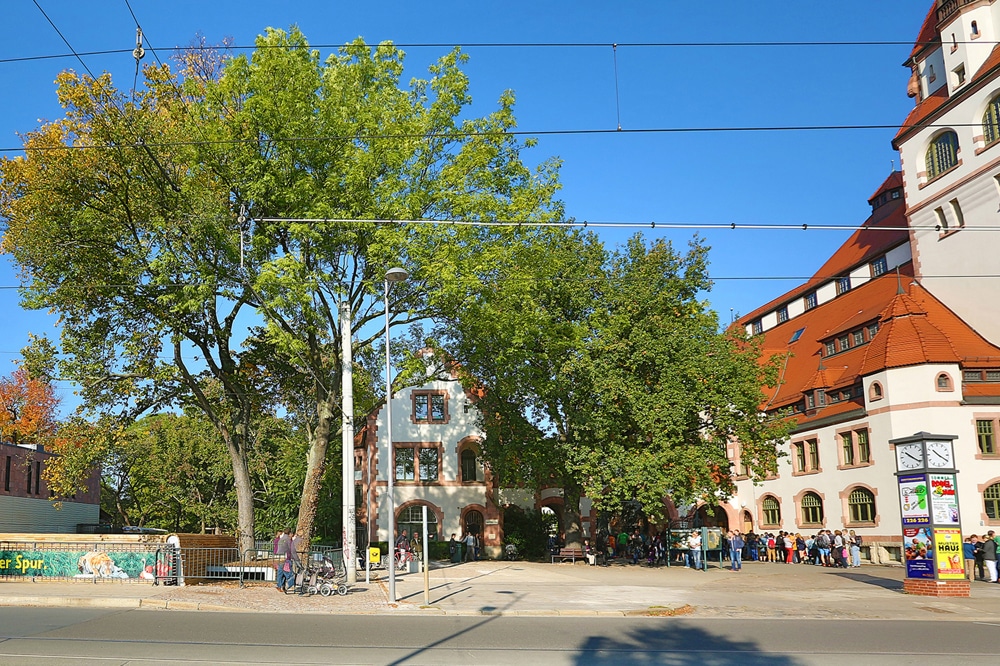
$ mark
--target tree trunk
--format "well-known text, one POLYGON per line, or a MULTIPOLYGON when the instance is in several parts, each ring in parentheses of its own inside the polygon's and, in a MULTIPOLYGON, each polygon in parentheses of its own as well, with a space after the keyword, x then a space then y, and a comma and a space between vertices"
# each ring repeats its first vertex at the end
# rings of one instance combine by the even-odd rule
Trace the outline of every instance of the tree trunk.
POLYGON ((307 455, 307 465, 297 522, 296 530, 303 544, 310 544, 324 475, 333 421, 333 405, 339 396, 335 391, 325 393, 325 399, 317 401, 317 425, 312 434, 307 455))
POLYGON ((231 435, 224 437, 231 460, 234 476, 234 484, 237 496, 238 514, 237 534, 240 552, 244 553, 254 548, 255 527, 253 494, 250 475, 242 442, 234 442, 231 435))
POLYGON ((565 547, 570 548, 583 548, 580 509, 580 495, 578 491, 571 491, 564 488, 563 527, 565 547))

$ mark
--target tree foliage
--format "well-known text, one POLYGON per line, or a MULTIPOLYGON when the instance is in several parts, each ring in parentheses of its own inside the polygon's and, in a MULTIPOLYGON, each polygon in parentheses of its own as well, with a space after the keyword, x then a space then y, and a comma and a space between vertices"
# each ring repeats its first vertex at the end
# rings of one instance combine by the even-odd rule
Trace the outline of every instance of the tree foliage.
POLYGON ((57 408, 59 401, 51 384, 47 381, 30 376, 27 370, 23 367, 4 377, 0 377, 0 440, 18 444, 45 444, 55 435, 57 426, 57 408))
MULTIPOLYGON (((777 441, 784 435, 783 425, 760 416, 761 387, 775 379, 773 363, 763 363, 751 340, 720 330, 718 319, 701 297, 709 288, 707 247, 695 238, 687 253, 679 253, 663 240, 649 244, 636 236, 619 252, 608 256, 592 238, 572 235, 557 246, 545 247, 545 264, 530 276, 511 272, 485 289, 489 292, 448 322, 451 334, 445 347, 462 363, 469 385, 481 383, 483 422, 487 437, 482 450, 504 485, 525 484, 528 488, 563 487, 569 521, 580 494, 591 498, 600 510, 614 511, 635 500, 649 516, 663 517, 665 496, 683 504, 732 491, 725 444, 738 439, 745 459, 761 477, 775 466, 777 441)), ((566 525, 568 543, 576 536, 566 525)))
POLYGON ((87 407, 123 422, 167 405, 196 406, 215 427, 230 458, 239 509, 239 533, 248 540, 254 532, 254 489, 250 466, 252 421, 277 398, 293 402, 309 440, 298 520, 300 531, 311 532, 324 475, 329 441, 339 428, 340 341, 337 310, 343 302, 351 312, 357 359, 380 338, 382 279, 389 266, 402 265, 413 279, 392 289, 393 326, 428 319, 461 304, 499 255, 543 233, 467 226, 347 222, 342 220, 495 219, 558 220, 556 161, 529 168, 520 155, 530 143, 514 136, 513 93, 501 93, 495 112, 472 118, 464 55, 455 49, 430 66, 429 77, 401 84, 404 54, 389 43, 372 49, 359 39, 323 62, 299 31, 267 30, 252 55, 226 58, 208 49, 187 52, 176 74, 165 66, 146 67, 146 88, 133 96, 116 89, 107 75, 93 79, 70 72, 59 75, 57 91, 66 116, 25 135, 26 157, 0 160, 0 214, 8 224, 2 247, 22 266, 24 305, 55 310, 62 318, 60 375, 80 382, 87 407))

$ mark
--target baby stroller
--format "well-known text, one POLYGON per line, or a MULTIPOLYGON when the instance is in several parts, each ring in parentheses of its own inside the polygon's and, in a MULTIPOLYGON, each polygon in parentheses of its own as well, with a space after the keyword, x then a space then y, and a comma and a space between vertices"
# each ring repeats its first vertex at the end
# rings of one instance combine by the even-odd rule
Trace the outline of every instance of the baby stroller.
POLYGON ((346 572, 336 566, 332 560, 324 556, 306 569, 308 576, 307 590, 309 594, 318 593, 326 598, 335 592, 342 597, 348 593, 348 587, 343 580, 346 576, 346 572))

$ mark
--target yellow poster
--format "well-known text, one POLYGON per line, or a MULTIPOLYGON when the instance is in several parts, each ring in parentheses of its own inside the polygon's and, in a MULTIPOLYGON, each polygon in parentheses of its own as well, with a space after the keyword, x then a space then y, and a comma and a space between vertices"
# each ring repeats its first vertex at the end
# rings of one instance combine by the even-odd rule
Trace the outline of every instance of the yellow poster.
POLYGON ((965 579, 963 555, 963 540, 959 529, 949 528, 934 528, 935 557, 937 572, 937 579, 942 580, 965 579))

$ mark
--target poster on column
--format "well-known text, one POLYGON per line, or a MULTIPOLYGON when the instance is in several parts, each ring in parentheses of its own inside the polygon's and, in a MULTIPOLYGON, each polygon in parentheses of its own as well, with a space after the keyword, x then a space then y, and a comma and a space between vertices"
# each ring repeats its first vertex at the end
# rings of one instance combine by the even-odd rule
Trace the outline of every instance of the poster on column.
POLYGON ((952 528, 935 528, 934 534, 938 580, 964 579, 965 575, 963 559, 963 541, 960 529, 952 528))
POLYGON ((931 474, 929 478, 930 486, 930 500, 933 519, 933 523, 937 525, 959 525, 959 515, 955 479, 955 474, 931 474))
POLYGON ((903 528, 904 556, 906 566, 906 577, 911 578, 922 578, 931 579, 935 578, 934 555, 934 546, 930 532, 930 528, 924 527, 903 528))
POLYGON ((928 503, 927 481, 925 475, 898 476, 902 520, 903 525, 921 524, 928 523, 930 519, 930 511, 928 503))

